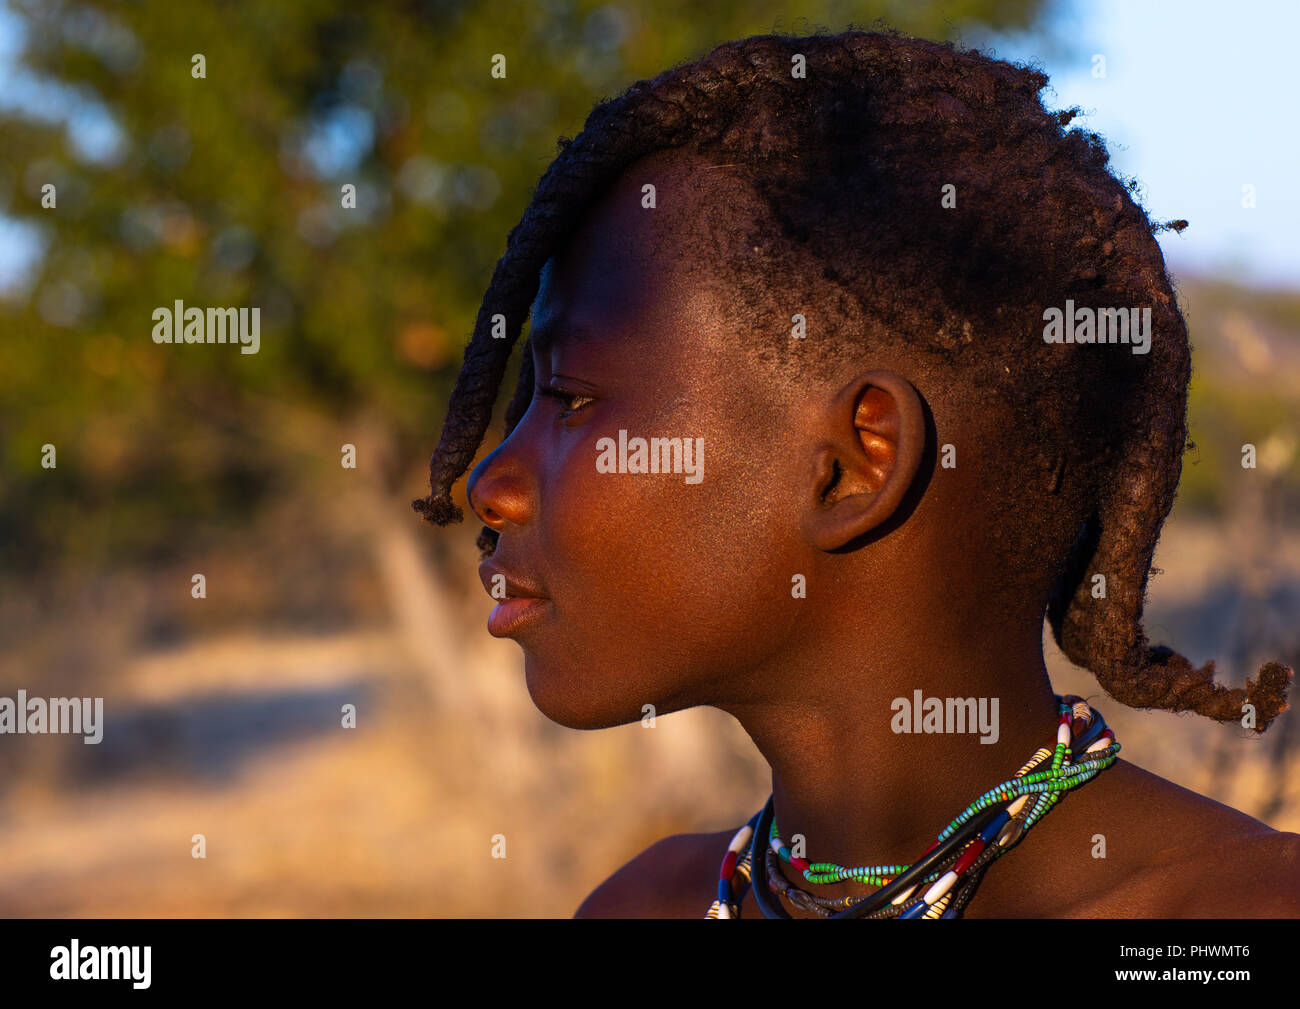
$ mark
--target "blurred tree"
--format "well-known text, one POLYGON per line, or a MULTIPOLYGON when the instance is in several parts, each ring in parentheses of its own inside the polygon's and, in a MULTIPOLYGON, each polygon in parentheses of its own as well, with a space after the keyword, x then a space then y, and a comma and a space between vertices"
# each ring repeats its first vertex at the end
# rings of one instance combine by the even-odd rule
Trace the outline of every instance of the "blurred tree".
POLYGON ((1 526, 6 566, 21 570, 68 560, 162 559, 201 533, 244 522, 268 493, 312 485, 327 466, 338 472, 339 447, 362 412, 391 432, 406 459, 433 447, 447 390, 494 263, 561 135, 574 136, 595 101, 727 39, 776 30, 797 33, 868 26, 879 16, 914 34, 944 39, 967 27, 1023 31, 1041 19, 1046 0, 946 0, 941 4, 877 2, 606 3, 547 0, 532 4, 435 0, 343 5, 325 0, 272 4, 155 0, 131 4, 16 0, 8 19, 22 34, 19 69, 35 81, 32 100, 62 108, 1 107, 0 213, 37 228, 46 247, 25 290, 0 302, 1 526), (261 352, 245 356, 236 347, 155 345, 152 312, 177 300, 198 307, 259 306, 261 352), (57 447, 57 470, 40 468, 46 443, 57 447), (490 75, 496 52, 508 59, 505 79, 490 75), (46 185, 55 186, 56 207, 41 207, 46 185), (342 205, 347 185, 355 186, 355 209, 342 205))

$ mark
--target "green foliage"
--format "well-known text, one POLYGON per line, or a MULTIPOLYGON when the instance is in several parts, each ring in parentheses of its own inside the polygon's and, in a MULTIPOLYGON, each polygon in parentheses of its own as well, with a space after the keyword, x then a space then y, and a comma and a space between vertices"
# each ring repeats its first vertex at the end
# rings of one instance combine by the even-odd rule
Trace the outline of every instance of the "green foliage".
MULTIPOLYGON (((1189 396, 1190 437, 1194 445, 1186 456, 1179 491, 1179 504, 1194 512, 1219 515, 1231 508, 1244 480, 1259 480, 1255 472, 1242 469, 1243 447, 1248 443, 1256 446, 1256 454, 1273 439, 1284 445, 1300 436, 1300 399, 1277 389, 1218 381, 1199 375, 1194 377, 1189 396)), ((1289 461, 1276 476, 1279 494, 1288 502, 1287 508, 1293 515, 1300 506, 1300 452, 1291 452, 1289 461)))

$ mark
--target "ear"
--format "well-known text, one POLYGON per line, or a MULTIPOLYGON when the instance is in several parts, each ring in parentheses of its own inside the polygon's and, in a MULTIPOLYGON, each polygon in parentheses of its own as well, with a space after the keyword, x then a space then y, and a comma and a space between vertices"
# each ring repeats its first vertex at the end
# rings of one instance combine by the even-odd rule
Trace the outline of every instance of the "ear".
POLYGON ((809 507, 804 517, 804 534, 820 550, 835 550, 876 528, 897 511, 921 464, 925 440, 925 418, 919 395, 908 381, 893 371, 875 370, 860 374, 839 392, 828 408, 823 436, 814 449, 809 507))

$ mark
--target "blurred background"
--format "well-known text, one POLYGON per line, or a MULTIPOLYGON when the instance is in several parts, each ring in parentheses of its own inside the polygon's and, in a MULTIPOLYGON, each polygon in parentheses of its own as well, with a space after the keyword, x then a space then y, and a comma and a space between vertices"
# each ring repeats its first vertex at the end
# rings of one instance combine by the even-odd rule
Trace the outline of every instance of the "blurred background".
MULTIPOLYGON (((1275 117, 1288 93, 1300 15, 1289 5, 1234 3, 1230 21, 1213 4, 973 0, 841 3, 438 0, 366 3, 0 1, 0 695, 103 696, 108 729, 98 747, 73 736, 0 736, 0 915, 381 915, 566 916, 614 868, 664 834, 735 827, 767 797, 767 769, 740 728, 719 711, 697 710, 592 734, 550 724, 529 702, 517 645, 489 637, 472 522, 438 532, 414 514, 459 358, 492 269, 561 135, 575 135, 595 101, 732 37, 888 24, 1039 63, 1053 78, 1053 107, 1080 106, 1156 220, 1189 219, 1187 231, 1162 236, 1196 344, 1191 453, 1156 563, 1147 628, 1197 661, 1218 658, 1225 681, 1240 684, 1265 655, 1300 665, 1300 195, 1300 140, 1275 117), (261 352, 154 345, 151 312, 178 299, 195 306, 260 305, 261 352), (507 78, 490 77, 492 54, 507 54, 507 78), (341 728, 341 705, 356 704, 357 728, 341 728), (488 857, 495 834, 506 835, 507 859, 488 857), (356 185, 356 209, 340 208, 342 185, 356 185), (1256 445, 1257 468, 1242 469, 1243 444, 1256 445), (342 445, 356 445, 356 468, 340 465, 342 445), (206 576, 206 599, 191 597, 193 574, 206 576), (207 859, 190 857, 196 833, 206 836, 207 859), (56 446, 57 468, 41 467, 45 444, 56 446)), ((1284 715, 1264 737, 1197 718, 1125 710, 1048 645, 1055 687, 1096 698, 1135 762, 1287 830, 1300 830, 1297 715, 1284 715)))

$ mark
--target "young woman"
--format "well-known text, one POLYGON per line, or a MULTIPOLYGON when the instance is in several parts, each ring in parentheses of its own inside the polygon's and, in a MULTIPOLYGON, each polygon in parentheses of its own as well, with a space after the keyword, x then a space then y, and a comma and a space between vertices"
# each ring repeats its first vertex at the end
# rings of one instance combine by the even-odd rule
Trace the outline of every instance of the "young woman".
POLYGON ((1100 715, 1080 699, 1055 696, 1040 647, 1045 614, 1062 649, 1122 705, 1193 712, 1262 730, 1283 710, 1290 669, 1271 662, 1243 689, 1227 689, 1171 649, 1149 645, 1141 618, 1154 547, 1177 488, 1186 436, 1189 341, 1150 221, 1110 171, 1102 142, 1041 105, 1042 74, 944 45, 892 35, 853 32, 806 38, 763 36, 730 43, 599 105, 547 171, 490 282, 431 468, 431 494, 414 506, 438 525, 462 519, 449 490, 469 466, 487 429, 511 348, 531 313, 519 385, 507 412, 507 437, 470 475, 467 499, 482 523, 483 583, 499 601, 488 628, 521 644, 530 696, 545 715, 570 728, 598 729, 707 703, 737 717, 772 767, 772 801, 740 830, 666 838, 631 860, 584 901, 579 916, 825 917, 1291 915, 1300 912, 1300 839, 1128 764, 1100 715))

